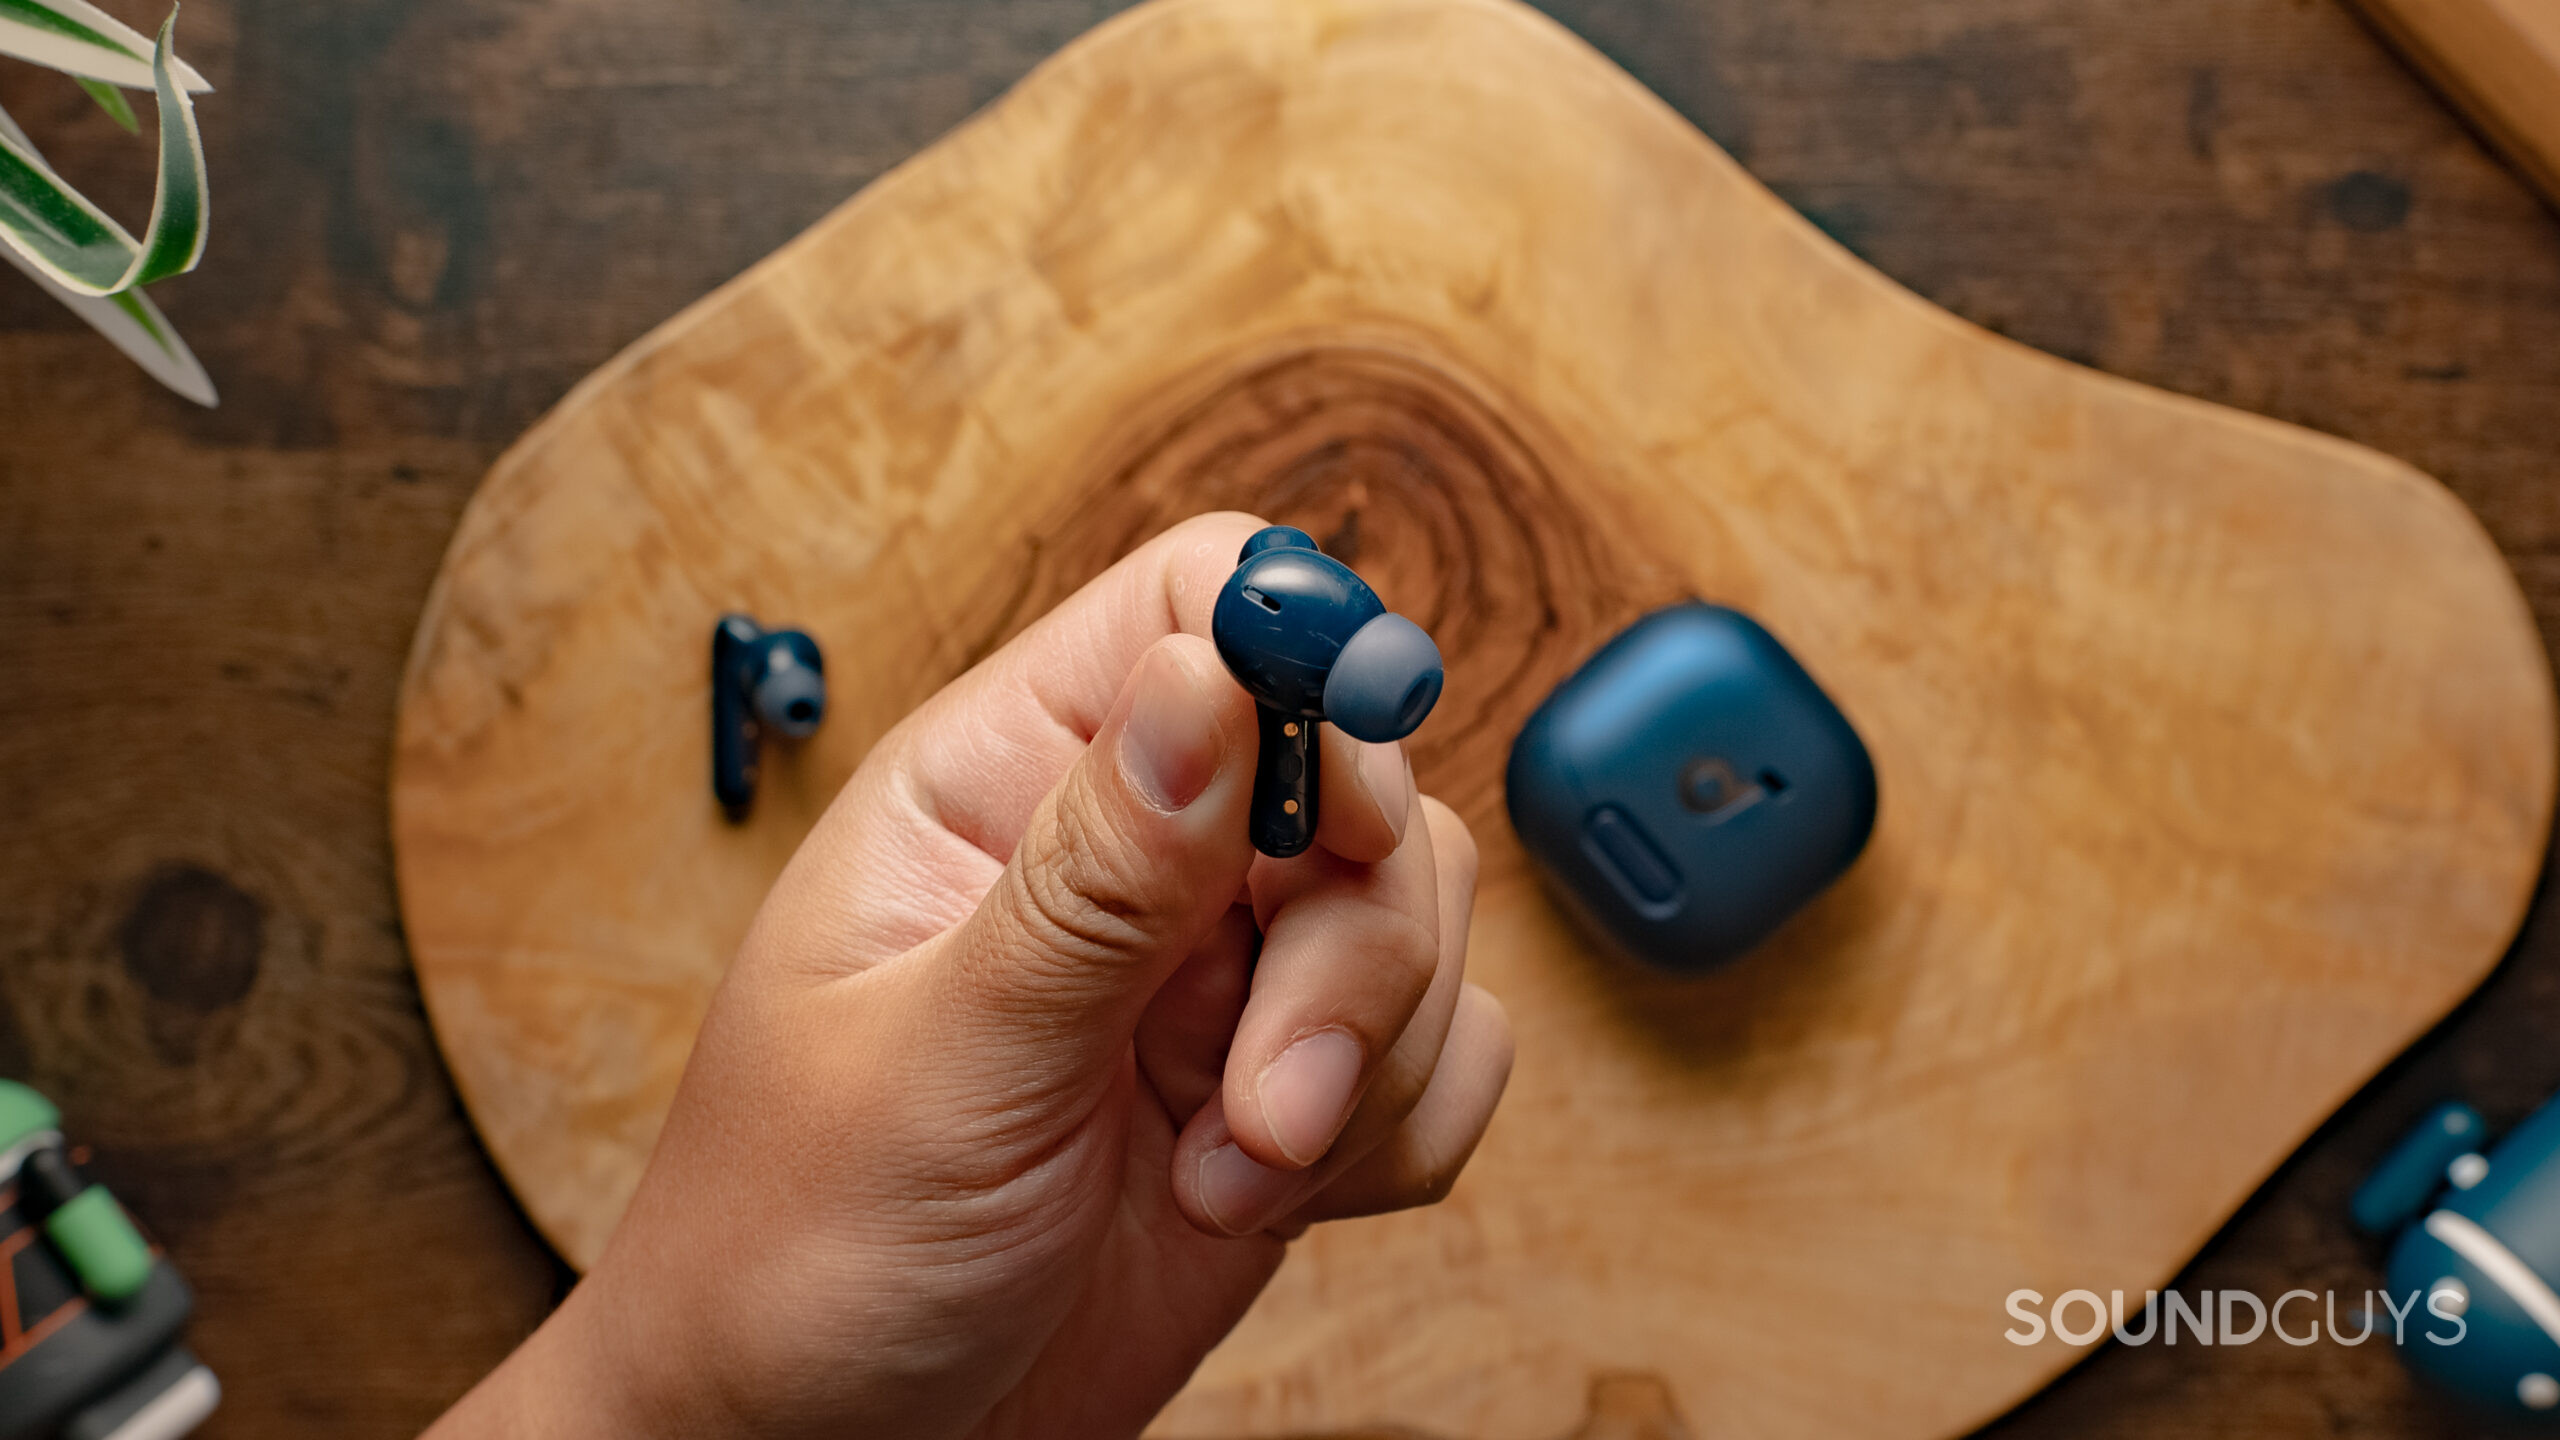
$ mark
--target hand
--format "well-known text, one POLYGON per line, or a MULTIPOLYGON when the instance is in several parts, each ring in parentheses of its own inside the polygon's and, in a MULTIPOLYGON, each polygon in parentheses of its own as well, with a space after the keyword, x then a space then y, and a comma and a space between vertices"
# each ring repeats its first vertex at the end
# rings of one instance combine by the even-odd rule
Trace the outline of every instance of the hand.
POLYGON ((1212 600, 1258 520, 1226 514, 1184 523, 1133 554, 926 704, 879 742, 776 883, 715 998, 640 1189, 593 1272, 545 1326, 435 1434, 1134 1436, 1240 1317, 1307 1224, 1427 1203, 1444 1195, 1486 1127, 1512 1060, 1503 1010, 1461 977, 1477 859, 1462 822, 1416 790, 1399 746, 1365 746, 1326 728, 1318 848, 1287 862, 1255 856, 1245 837, 1257 742, 1253 707, 1205 639, 1212 600))

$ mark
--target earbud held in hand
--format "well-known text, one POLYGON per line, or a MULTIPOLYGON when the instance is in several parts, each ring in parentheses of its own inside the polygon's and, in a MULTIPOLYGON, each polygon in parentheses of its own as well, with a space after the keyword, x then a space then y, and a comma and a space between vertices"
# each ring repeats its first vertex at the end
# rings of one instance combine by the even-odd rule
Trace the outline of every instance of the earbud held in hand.
POLYGON ((730 820, 742 819, 753 802, 759 775, 761 743, 766 734, 795 741, 814 733, 824 716, 826 699, 823 658, 813 638, 798 630, 764 631, 747 615, 725 615, 714 629, 712 663, 712 760, 714 793, 730 820))
POLYGON ((1212 610, 1212 637, 1225 664, 1256 701, 1260 714, 1260 751, 1250 825, 1251 842, 1264 854, 1285 858, 1307 850, 1316 831, 1320 754, 1316 726, 1328 720, 1356 739, 1376 743, 1403 739, 1423 722, 1439 697, 1445 676, 1437 646, 1416 623, 1386 610, 1375 592, 1343 563, 1321 553, 1311 536, 1290 526, 1271 526, 1249 537, 1212 610))

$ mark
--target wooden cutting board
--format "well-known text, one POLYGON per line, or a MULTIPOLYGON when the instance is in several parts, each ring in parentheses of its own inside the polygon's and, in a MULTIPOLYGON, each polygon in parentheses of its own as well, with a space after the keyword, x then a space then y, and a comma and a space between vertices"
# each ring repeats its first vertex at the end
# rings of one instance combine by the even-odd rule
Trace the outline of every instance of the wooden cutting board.
POLYGON ((2560 208, 2560 0, 2357 0, 2358 5, 2423 74, 2452 100, 2551 204, 2560 208))
POLYGON ((1485 854, 1472 972, 1510 1005, 1520 1058, 1505 1109, 1459 1190, 1436 1211, 1318 1229, 1160 1424, 1167 1436, 1282 1436, 1395 1426, 1493 1440, 1566 1434, 1608 1373, 1714 1436, 1944 1436, 2008 1408, 2083 1352, 2004 1343, 2010 1291, 2156 1287, 2356 1087, 2487 974, 2525 909, 2552 814, 2552 677, 2520 594, 2479 526, 2426 476, 2370 450, 2079 370, 1961 323, 1894 286, 1817 233, 1639 85, 1530 9, 1494 0, 1166 0, 1081 39, 998 104, 600 371, 498 464, 466 514, 422 622, 403 697, 393 779, 399 887, 420 982, 463 1097, 527 1210, 574 1264, 595 1256, 640 1171, 705 1002, 769 880, 871 743, 903 713, 1145 536, 1197 510, 1236 506, 1309 527, 1435 633, 1452 661, 1448 698, 1414 747, 1420 776, 1474 824, 1485 854), (1737 969, 1689 983, 1630 973, 1588 951, 1527 879, 1498 794, 1507 743, 1546 689, 1624 622, 1689 592, 1757 613, 1807 662, 1873 746, 1884 797, 1873 846, 1845 882, 1737 969), (730 607, 809 627, 828 649, 835 707, 817 739, 773 763, 751 822, 723 824, 706 785, 705 644, 730 607))

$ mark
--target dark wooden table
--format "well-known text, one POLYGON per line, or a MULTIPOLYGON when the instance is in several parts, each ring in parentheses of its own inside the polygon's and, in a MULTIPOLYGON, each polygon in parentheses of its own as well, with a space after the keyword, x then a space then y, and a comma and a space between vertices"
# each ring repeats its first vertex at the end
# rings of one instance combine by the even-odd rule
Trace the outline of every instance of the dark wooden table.
MULTIPOLYGON (((215 179, 215 240, 202 271, 162 292, 227 396, 211 413, 162 395, 30 287, 0 272, 0 1070, 48 1090, 201 1291, 197 1342, 228 1390, 210 1436, 401 1436, 420 1427, 537 1322, 570 1280, 526 1226, 476 1143, 437 1058, 403 951, 387 850, 385 776, 396 685, 417 612, 456 517, 492 458, 589 369, 953 125, 1116 5, 1084 0, 198 0, 182 20, 184 48, 221 89, 201 107, 215 179)), ((2336 0, 2164 0, 2132 7, 2057 0, 1563 0, 1550 6, 1861 255, 1937 303, 2033 345, 2120 375, 2351 437, 2429 469, 2471 505, 2514 565, 2548 636, 2560 617, 2560 226, 2336 0)), ((2341 1216, 2358 1173, 2427 1102, 2459 1091, 2507 1122, 2560 1086, 2560 920, 2544 905, 2483 995, 2352 1104, 2207 1248, 2181 1287, 2359 1290, 2376 1261, 2341 1216)), ((2245 1348, 2109 1349, 1995 1429, 2004 1436, 2448 1436, 2468 1430, 2410 1385, 2385 1346, 2291 1348, 2268 1340, 2245 1348)), ((8 65, 0 101, 127 216, 147 208, 148 149, 113 130, 65 80, 8 65)))

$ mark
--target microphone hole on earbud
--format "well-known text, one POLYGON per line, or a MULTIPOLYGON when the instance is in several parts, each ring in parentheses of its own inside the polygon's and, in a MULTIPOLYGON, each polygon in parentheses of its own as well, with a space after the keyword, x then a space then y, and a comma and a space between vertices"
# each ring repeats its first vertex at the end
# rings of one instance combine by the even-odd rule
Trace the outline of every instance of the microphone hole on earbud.
POLYGON ((1758 773, 1757 779, 1763 790, 1772 798, 1779 796, 1788 788, 1788 781, 1778 772, 1773 769, 1764 769, 1758 773))
POLYGON ((1242 594, 1252 603, 1270 613, 1276 614, 1280 612, 1281 607, 1278 601, 1256 588, 1248 586, 1242 589, 1242 594))

